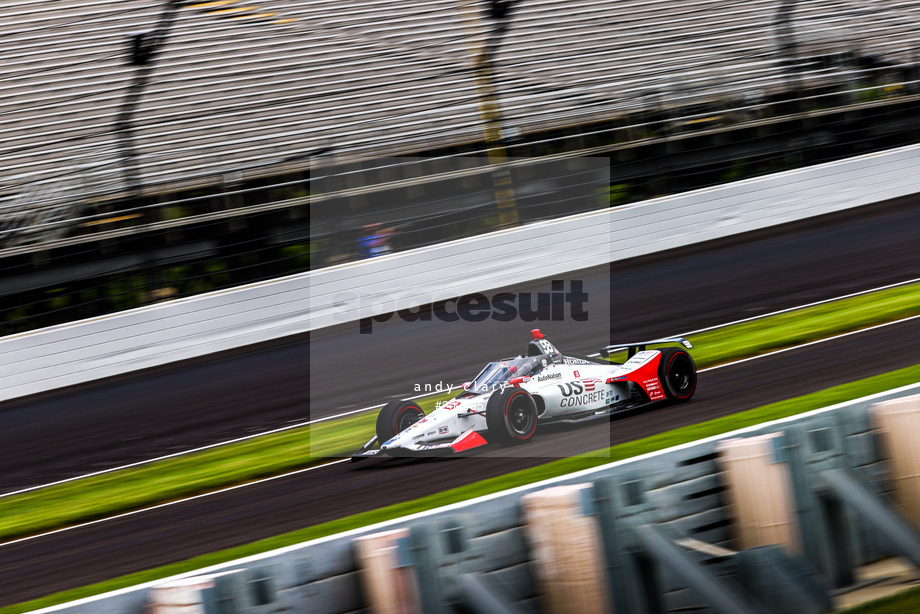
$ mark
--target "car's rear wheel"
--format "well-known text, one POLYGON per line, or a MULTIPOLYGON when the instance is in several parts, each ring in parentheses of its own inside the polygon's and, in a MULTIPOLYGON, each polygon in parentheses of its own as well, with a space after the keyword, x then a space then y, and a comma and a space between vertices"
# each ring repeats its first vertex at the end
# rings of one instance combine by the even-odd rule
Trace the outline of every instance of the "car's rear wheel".
POLYGON ((416 403, 407 401, 394 401, 385 405, 378 414, 376 422, 376 431, 378 442, 382 444, 424 417, 424 412, 416 403))
POLYGON ((536 403, 528 392, 519 388, 507 388, 494 394, 489 398, 486 408, 486 416, 489 441, 503 445, 512 445, 529 441, 534 435, 538 419, 536 403))
POLYGON ((666 348, 661 350, 661 356, 659 364, 659 378, 666 396, 669 400, 681 402, 689 400, 694 394, 697 381, 697 374, 695 364, 691 356, 685 350, 678 348, 666 348))

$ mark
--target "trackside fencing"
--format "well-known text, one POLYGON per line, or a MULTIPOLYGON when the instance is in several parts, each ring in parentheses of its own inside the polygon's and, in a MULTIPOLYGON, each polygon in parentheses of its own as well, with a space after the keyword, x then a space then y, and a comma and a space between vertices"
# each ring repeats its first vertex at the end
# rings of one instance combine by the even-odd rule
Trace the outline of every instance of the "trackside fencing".
POLYGON ((299 610, 315 614, 439 612, 513 613, 612 612, 645 613, 679 611, 807 614, 832 611, 836 592, 853 584, 858 566, 898 554, 920 569, 920 517, 913 506, 920 494, 913 464, 920 441, 920 388, 918 384, 551 480, 233 562, 186 575, 44 610, 80 614, 171 613, 179 604, 201 614, 277 614, 299 610))
POLYGON ((370 317, 437 301, 516 284, 891 199, 920 192, 920 146, 915 145, 839 161, 510 229, 427 247, 329 267, 276 280, 201 295, 86 320, 0 338, 0 401, 60 388, 370 317))

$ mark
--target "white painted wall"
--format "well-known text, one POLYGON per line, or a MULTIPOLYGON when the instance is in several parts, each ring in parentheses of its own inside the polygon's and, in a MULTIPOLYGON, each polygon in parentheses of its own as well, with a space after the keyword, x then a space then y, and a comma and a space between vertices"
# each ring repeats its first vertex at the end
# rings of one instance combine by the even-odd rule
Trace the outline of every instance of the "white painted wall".
POLYGON ((920 192, 920 145, 904 148, 655 199, 563 219, 537 223, 509 230, 315 271, 310 274, 311 328, 318 328, 440 300, 661 251, 920 192))
POLYGON ((405 308, 714 239, 920 192, 920 145, 883 152, 535 224, 217 292, 0 338, 0 401, 221 351, 405 308))

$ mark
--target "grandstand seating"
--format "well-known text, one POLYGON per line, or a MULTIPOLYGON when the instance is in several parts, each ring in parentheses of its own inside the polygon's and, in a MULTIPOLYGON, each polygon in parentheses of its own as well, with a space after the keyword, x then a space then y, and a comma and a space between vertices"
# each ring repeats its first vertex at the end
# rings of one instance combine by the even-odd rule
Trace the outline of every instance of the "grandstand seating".
MULTIPOLYGON (((263 3, 228 0, 183 3, 138 109, 135 122, 140 169, 145 182, 179 182, 195 176, 211 184, 236 169, 332 145, 338 158, 395 155, 481 139, 482 129, 465 32, 456 0, 267 0, 263 3)), ((649 91, 657 91, 663 104, 684 104, 782 88, 784 77, 775 42, 776 0, 522 0, 498 52, 495 73, 504 120, 524 133, 606 119, 640 107, 649 91)), ((108 191, 119 176, 115 117, 136 68, 128 65, 127 34, 154 28, 163 5, 146 0, 23 0, 5 8, 0 30, 0 191, 14 195, 30 183, 60 182, 62 174, 86 183, 90 167, 103 166, 91 184, 108 191)), ((912 62, 919 38, 920 1, 814 0, 796 5, 794 27, 804 55, 854 50, 893 62, 912 62)), ((831 67, 813 71, 804 78, 821 79, 842 69, 831 67)))

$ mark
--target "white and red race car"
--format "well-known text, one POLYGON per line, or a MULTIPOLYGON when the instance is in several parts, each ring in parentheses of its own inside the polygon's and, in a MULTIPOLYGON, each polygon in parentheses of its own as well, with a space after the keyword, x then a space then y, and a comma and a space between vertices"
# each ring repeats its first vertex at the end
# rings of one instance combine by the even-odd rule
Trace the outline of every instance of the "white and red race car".
POLYGON ((622 364, 585 356, 561 354, 538 329, 532 331, 527 354, 488 363, 474 380, 463 385, 464 391, 426 416, 418 404, 410 401, 394 401, 384 406, 378 414, 375 435, 352 456, 352 461, 379 455, 406 456, 463 452, 490 443, 509 445, 527 442, 533 438, 538 424, 587 421, 643 405, 662 401, 681 402, 689 400, 694 394, 697 378, 694 360, 684 348, 674 347, 646 350, 652 344, 677 343, 692 349, 689 340, 675 337, 648 342, 611 345, 600 351, 605 359, 613 351, 627 350, 628 359, 622 364))

